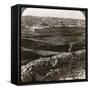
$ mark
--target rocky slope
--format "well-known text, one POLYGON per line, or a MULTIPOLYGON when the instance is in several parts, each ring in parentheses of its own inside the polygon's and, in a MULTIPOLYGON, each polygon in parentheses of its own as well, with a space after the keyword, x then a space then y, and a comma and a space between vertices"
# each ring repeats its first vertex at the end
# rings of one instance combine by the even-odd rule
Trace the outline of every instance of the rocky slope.
POLYGON ((22 66, 21 69, 21 81, 24 82, 40 81, 50 81, 55 80, 53 81, 58 80, 66 80, 81 79, 85 79, 85 50, 79 50, 81 51, 72 52, 64 53, 60 55, 50 56, 52 57, 40 58, 38 59, 28 63, 28 64, 22 66))

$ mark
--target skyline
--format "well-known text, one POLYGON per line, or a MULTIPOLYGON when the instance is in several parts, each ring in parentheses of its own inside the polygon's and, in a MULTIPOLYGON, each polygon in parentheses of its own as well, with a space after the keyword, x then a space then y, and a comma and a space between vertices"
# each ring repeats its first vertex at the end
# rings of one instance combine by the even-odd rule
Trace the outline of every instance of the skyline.
POLYGON ((60 10, 54 9, 48 9, 34 8, 27 8, 22 14, 22 16, 30 16, 28 15, 33 16, 46 17, 53 17, 62 18, 66 18, 79 19, 83 19, 84 21, 85 17, 83 14, 81 14, 83 13, 77 10, 62 10, 58 9, 60 10))

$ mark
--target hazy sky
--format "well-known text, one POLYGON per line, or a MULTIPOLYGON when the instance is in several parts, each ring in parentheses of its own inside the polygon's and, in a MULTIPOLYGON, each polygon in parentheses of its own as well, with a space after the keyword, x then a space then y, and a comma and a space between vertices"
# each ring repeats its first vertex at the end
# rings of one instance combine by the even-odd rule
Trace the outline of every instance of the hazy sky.
POLYGON ((58 9, 60 10, 54 9, 48 9, 34 8, 27 8, 22 14, 22 16, 25 16, 30 15, 35 16, 48 17, 48 16, 53 17, 58 17, 67 18, 80 19, 85 19, 85 17, 82 13, 82 12, 75 10, 62 10, 58 9))

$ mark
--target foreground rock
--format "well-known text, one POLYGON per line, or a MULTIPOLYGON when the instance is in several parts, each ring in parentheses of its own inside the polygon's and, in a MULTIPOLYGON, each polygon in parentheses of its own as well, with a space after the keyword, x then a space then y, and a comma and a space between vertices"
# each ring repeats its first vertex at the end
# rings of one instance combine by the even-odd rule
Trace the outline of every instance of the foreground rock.
POLYGON ((40 58, 31 62, 30 62, 26 65, 21 67, 21 81, 24 82, 40 81, 44 81, 59 80, 65 80, 80 79, 85 79, 85 50, 81 50, 79 51, 68 53, 63 53, 63 54, 50 57, 46 58, 40 58))

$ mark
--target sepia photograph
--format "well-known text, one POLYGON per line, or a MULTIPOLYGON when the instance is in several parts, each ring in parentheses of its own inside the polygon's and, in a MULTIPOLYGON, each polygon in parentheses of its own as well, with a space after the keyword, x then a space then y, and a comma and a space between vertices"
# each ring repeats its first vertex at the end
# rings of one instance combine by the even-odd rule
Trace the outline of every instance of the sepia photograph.
POLYGON ((26 7, 22 7, 21 10, 21 83, 34 82, 54 81, 81 80, 87 79, 86 78, 86 34, 86 16, 85 11, 75 10, 71 9, 58 9, 40 8, 26 7))

